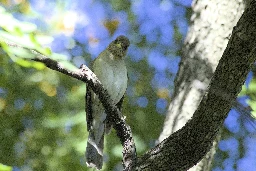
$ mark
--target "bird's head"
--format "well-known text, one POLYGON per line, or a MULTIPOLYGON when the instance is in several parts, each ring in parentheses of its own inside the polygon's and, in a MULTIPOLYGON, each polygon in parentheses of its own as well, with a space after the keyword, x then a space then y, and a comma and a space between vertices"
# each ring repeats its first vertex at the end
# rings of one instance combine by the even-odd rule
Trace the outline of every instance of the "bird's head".
POLYGON ((113 41, 112 41, 108 47, 108 50, 115 56, 122 58, 126 55, 127 50, 130 44, 130 42, 128 38, 122 35, 120 36, 119 36, 113 41))

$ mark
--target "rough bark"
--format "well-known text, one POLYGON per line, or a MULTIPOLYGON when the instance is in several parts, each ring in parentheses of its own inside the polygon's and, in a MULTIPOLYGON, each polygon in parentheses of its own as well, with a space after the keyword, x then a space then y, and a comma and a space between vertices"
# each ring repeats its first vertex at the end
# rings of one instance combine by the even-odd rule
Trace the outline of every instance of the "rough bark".
POLYGON ((256 1, 253 1, 241 17, 237 25, 233 30, 232 35, 226 48, 220 60, 210 84, 207 92, 203 97, 191 120, 188 121, 184 127, 174 133, 144 155, 138 160, 137 167, 138 170, 172 170, 176 171, 187 170, 198 162, 210 149, 214 140, 218 134, 223 123, 244 82, 249 71, 256 58, 255 54, 256 50, 256 1))
MULTIPOLYGON (((191 25, 186 38, 183 50, 183 55, 175 82, 175 87, 172 99, 173 99, 169 107, 164 125, 163 130, 158 140, 158 144, 160 142, 179 129, 184 126, 186 122, 190 119, 197 108, 209 84, 220 58, 226 47, 233 28, 236 24, 239 18, 240 18, 245 7, 244 3, 238 0, 234 1, 224 0, 212 0, 208 1, 200 0, 195 0, 192 5, 193 13, 191 20, 191 25)), ((205 171, 210 169, 213 157, 215 153, 215 149, 217 146, 217 141, 221 136, 219 135, 211 150, 199 164, 190 170, 201 170, 205 171)))

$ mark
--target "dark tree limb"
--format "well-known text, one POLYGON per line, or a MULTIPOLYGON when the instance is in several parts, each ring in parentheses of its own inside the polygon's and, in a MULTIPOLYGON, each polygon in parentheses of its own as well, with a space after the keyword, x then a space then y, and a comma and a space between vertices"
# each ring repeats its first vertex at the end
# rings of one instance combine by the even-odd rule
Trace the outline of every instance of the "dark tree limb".
POLYGON ((161 170, 184 171, 190 168, 203 158, 210 149, 214 140, 218 133, 232 105, 241 89, 243 84, 250 69, 256 58, 256 1, 254 0, 246 10, 238 22, 236 27, 233 30, 232 35, 221 59, 220 60, 210 84, 208 91, 204 96, 199 106, 195 112, 191 120, 181 129, 174 133, 154 148, 138 159, 136 170, 161 170))
POLYGON ((106 113, 110 119, 113 124, 114 129, 115 129, 123 147, 123 165, 125 171, 131 171, 135 167, 137 158, 136 153, 136 149, 131 130, 130 126, 125 123, 125 118, 119 110, 117 106, 113 105, 112 101, 107 91, 100 82, 97 77, 87 66, 82 64, 79 69, 75 69, 71 70, 63 66, 61 63, 54 60, 34 50, 22 47, 16 44, 4 42, 9 46, 26 49, 34 54, 36 56, 32 60, 44 63, 47 67, 53 70, 60 72, 64 74, 82 81, 92 88, 92 89, 98 96, 101 102, 105 109, 106 113))

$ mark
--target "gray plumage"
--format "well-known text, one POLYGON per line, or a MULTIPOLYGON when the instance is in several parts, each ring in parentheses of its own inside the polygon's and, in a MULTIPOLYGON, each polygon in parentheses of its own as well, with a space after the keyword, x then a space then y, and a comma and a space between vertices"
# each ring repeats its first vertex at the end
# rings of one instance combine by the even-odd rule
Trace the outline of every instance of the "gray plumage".
MULTIPOLYGON (((120 36, 110 43, 110 45, 94 60, 93 64, 92 69, 105 88, 108 92, 115 105, 121 106, 122 100, 127 87, 127 71, 124 60, 125 55, 130 43, 128 39, 124 36, 120 36)), ((102 105, 96 94, 87 86, 86 97, 86 107, 87 123, 87 127, 89 134, 86 151, 86 162, 89 167, 94 167, 98 169, 98 170, 102 168, 103 162, 104 135, 111 128, 106 118, 106 114, 102 105)))

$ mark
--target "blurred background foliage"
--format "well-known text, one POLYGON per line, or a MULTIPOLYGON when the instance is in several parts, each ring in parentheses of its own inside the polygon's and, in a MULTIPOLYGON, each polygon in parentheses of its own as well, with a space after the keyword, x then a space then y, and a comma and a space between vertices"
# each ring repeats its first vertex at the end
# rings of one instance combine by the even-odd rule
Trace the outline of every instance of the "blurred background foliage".
MULTIPOLYGON (((46 68, 43 64, 23 58, 33 58, 32 54, 28 51, 7 46, 3 40, 20 44, 21 46, 34 49, 56 60, 67 61, 69 65, 74 65, 78 67, 82 64, 89 65, 94 58, 113 40, 120 34, 126 35, 130 39, 131 43, 126 59, 129 75, 129 85, 123 107, 123 114, 127 116, 127 121, 132 129, 138 153, 140 155, 153 146, 161 131, 165 113, 171 98, 175 76, 177 72, 181 53, 181 47, 188 28, 188 23, 191 13, 191 0, 129 0, 80 0, 76 1, 46 0, 0 0, 0 9, 0 72, 0 164, 0 171, 15 170, 23 170, 27 171, 44 170, 91 170, 86 167, 84 155, 87 138, 87 132, 84 105, 85 86, 82 82, 46 68)), ((255 128, 252 123, 242 117, 236 110, 232 110, 225 123, 226 133, 219 146, 219 151, 216 157, 216 171, 227 165, 233 165, 230 156, 237 159, 245 149, 239 148, 238 142, 247 134, 254 135, 255 128)), ((106 138, 105 161, 103 170, 121 170, 122 148, 114 130, 106 138)), ((248 101, 253 110, 255 105, 254 95, 256 82, 251 71, 241 94, 240 101, 244 103, 248 101)))
MULTIPOLYGON (((40 63, 25 58, 34 58, 32 54, 26 50, 7 46, 3 41, 9 41, 40 52, 55 59, 66 61, 78 67, 83 63, 87 65, 113 40, 119 35, 124 34, 130 39, 131 43, 126 60, 129 73, 129 85, 122 112, 127 116, 127 122, 131 126, 137 147, 137 151, 140 155, 153 146, 161 131, 165 112, 169 103, 173 87, 173 83, 178 67, 180 49, 188 27, 187 10, 190 6, 191 1, 148 1, 144 0, 140 1, 103 0, 63 1, 44 0, 40 1, 30 0, 2 0, 0 8, 0 41, 2 48, 0 52, 0 131, 0 162, 6 165, 13 166, 13 170, 87 170, 84 155, 87 138, 87 132, 84 105, 85 85, 77 80, 49 69, 40 63)), ((103 170, 121 170, 122 148, 114 130, 106 139, 105 162, 103 170)))

